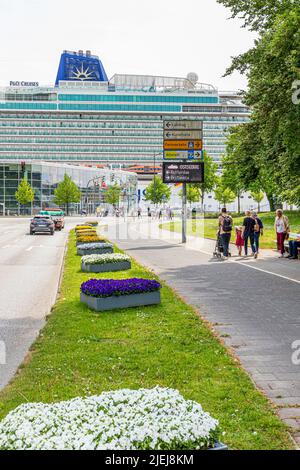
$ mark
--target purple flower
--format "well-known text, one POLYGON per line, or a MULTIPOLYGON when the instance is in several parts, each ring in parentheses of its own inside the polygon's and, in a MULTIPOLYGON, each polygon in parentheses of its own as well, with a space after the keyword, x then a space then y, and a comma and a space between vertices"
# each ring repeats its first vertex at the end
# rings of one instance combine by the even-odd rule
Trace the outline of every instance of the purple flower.
POLYGON ((94 297, 104 298, 105 297, 126 295, 143 293, 156 291, 161 289, 161 284, 155 280, 143 279, 131 278, 133 279, 115 280, 106 279, 102 280, 96 279, 92 279, 86 282, 81 285, 81 292, 86 295, 94 297))

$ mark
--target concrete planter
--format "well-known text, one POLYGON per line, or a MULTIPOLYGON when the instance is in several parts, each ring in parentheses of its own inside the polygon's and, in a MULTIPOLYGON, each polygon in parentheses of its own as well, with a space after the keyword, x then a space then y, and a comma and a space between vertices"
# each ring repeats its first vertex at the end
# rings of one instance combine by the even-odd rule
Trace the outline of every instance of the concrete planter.
POLYGON ((100 255, 103 254, 110 254, 114 253, 114 251, 113 247, 108 247, 110 246, 103 248, 96 248, 89 250, 84 249, 80 249, 80 246, 78 246, 77 249, 77 255, 82 256, 98 254, 100 255))
POLYGON ((81 268, 83 272, 99 273, 108 272, 112 272, 123 271, 131 269, 131 262, 127 261, 121 261, 112 263, 96 264, 87 264, 83 262, 82 261, 82 266, 81 268))
POLYGON ((218 442, 217 442, 213 448, 207 449, 210 451, 223 451, 228 450, 228 448, 225 444, 218 442))
POLYGON ((105 311, 117 309, 122 309, 131 307, 144 306, 158 304, 161 302, 160 291, 153 292, 149 292, 140 294, 134 294, 118 296, 114 296, 103 298, 98 298, 86 295, 82 293, 80 298, 81 302, 85 303, 90 309, 101 312, 101 311, 105 311))

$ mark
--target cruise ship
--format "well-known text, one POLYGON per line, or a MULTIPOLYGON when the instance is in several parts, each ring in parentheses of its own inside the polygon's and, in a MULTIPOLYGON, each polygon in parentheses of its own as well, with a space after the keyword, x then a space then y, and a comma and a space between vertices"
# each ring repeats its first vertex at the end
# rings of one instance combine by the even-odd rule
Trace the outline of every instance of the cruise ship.
POLYGON ((203 120, 204 136, 204 150, 219 164, 225 151, 227 133, 231 126, 249 121, 249 110, 242 102, 241 96, 235 92, 221 92, 213 85, 199 82, 197 73, 190 73, 185 77, 116 74, 109 78, 100 59, 89 51, 64 51, 61 56, 55 84, 49 87, 42 86, 37 82, 10 82, 9 86, 0 89, 0 161, 35 161, 69 163, 69 164, 106 167, 112 169, 138 170, 139 174, 159 171, 163 156, 163 120, 168 119, 203 120))

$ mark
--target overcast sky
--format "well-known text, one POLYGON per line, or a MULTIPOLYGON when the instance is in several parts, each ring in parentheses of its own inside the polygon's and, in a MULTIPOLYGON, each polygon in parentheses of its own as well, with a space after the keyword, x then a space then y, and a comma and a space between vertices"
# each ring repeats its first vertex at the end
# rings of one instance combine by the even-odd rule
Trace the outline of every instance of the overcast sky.
POLYGON ((109 77, 116 73, 186 76, 188 72, 197 72, 200 81, 213 84, 222 90, 246 88, 246 79, 237 74, 227 78, 221 78, 230 62, 230 57, 238 54, 248 49, 253 45, 254 35, 241 27, 242 23, 237 20, 229 20, 230 12, 213 0, 35 0, 0 0, 0 16, 1 20, 0 39, 0 86, 6 86, 11 81, 37 81, 45 86, 54 84, 61 52, 65 49, 70 50, 88 49, 100 57, 109 77))

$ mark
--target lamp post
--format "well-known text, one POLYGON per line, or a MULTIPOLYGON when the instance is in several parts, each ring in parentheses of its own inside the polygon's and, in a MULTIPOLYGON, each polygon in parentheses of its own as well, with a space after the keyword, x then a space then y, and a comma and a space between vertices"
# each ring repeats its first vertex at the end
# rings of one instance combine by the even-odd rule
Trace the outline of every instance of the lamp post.
MULTIPOLYGON (((95 177, 88 181, 86 189, 87 189, 87 214, 89 211, 89 187, 91 183, 94 183, 94 189, 93 196, 95 196, 95 189, 97 181, 99 184, 99 179, 102 177, 98 176, 100 177, 95 177)), ((92 201, 93 203, 93 199, 95 204, 95 197, 93 197, 92 201)))
POLYGON ((153 158, 154 162, 154 174, 153 183, 154 197, 154 201, 156 207, 156 179, 155 181, 156 175, 156 157, 163 154, 163 152, 154 152, 153 158))

